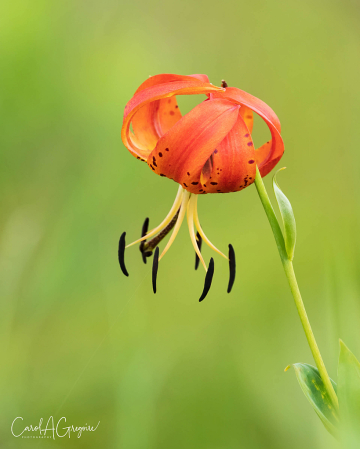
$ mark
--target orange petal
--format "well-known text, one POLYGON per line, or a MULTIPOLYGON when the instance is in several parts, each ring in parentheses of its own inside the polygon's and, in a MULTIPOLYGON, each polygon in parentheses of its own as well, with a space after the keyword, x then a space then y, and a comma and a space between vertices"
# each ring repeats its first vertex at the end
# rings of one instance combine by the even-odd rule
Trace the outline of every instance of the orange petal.
POLYGON ((202 186, 200 182, 200 175, 205 163, 213 152, 233 127, 239 114, 239 106, 223 99, 216 99, 211 101, 207 100, 198 105, 174 125, 158 142, 155 148, 149 156, 147 162, 151 169, 158 174, 170 178, 183 185, 186 190, 193 193, 205 193, 207 186, 202 186))
POLYGON ((141 84, 135 93, 136 93, 147 88, 158 84, 162 84, 177 81, 189 81, 189 78, 194 78, 205 83, 209 83, 209 79, 208 79, 207 75, 188 75, 166 74, 158 74, 160 75, 151 76, 141 84))
POLYGON ((261 100, 237 88, 228 87, 225 92, 219 92, 213 93, 213 98, 226 98, 249 108, 258 114, 267 124, 270 130, 272 136, 272 140, 256 150, 256 161, 262 176, 268 174, 281 158, 284 152, 284 146, 282 138, 280 134, 281 128, 279 120, 273 110, 265 103, 261 100))
POLYGON ((177 108, 176 99, 172 101, 171 97, 178 95, 206 94, 210 92, 221 91, 223 89, 204 82, 193 76, 185 76, 165 74, 152 77, 145 81, 138 89, 134 96, 128 103, 125 108, 123 125, 121 134, 124 145, 128 148, 131 153, 141 159, 145 160, 154 147, 158 139, 180 119, 181 115, 177 108), (134 132, 130 131, 130 122, 133 121, 134 132))
POLYGON ((216 148, 212 156, 212 170, 205 183, 207 187, 206 193, 214 193, 223 192, 221 193, 233 192, 241 190, 253 183, 256 175, 255 151, 250 132, 243 119, 239 114, 236 123, 220 144, 216 148))
POLYGON ((247 107, 243 105, 242 105, 239 112, 240 115, 243 119, 250 133, 252 132, 253 126, 253 114, 252 110, 247 107))
POLYGON ((209 79, 207 75, 201 74, 194 74, 189 76, 199 79, 201 81, 206 82, 204 83, 209 83, 209 79))
POLYGON ((154 149, 159 138, 173 126, 182 116, 177 103, 176 97, 174 95, 173 97, 154 101, 145 105, 133 116, 132 123, 133 132, 136 137, 136 141, 147 154, 154 149))

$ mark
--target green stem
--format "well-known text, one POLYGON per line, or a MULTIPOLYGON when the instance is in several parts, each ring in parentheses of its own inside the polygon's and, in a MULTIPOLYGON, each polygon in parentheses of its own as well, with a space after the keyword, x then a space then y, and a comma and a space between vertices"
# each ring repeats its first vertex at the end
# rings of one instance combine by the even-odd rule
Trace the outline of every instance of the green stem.
POLYGON ((305 334, 318 370, 328 393, 336 409, 338 409, 338 399, 331 382, 322 358, 313 333, 305 308, 297 282, 292 262, 288 258, 286 251, 283 235, 268 195, 258 168, 257 168, 255 180, 255 184, 261 201, 267 216, 274 235, 277 246, 283 266, 286 275, 290 286, 305 334))

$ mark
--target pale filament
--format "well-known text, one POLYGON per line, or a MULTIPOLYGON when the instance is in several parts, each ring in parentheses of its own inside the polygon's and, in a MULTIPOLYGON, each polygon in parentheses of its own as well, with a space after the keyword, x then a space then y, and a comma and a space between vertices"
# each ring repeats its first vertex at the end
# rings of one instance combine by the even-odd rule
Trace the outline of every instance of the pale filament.
POLYGON ((185 216, 187 207, 189 200, 191 194, 187 191, 183 191, 181 205, 179 215, 170 238, 167 244, 159 258, 159 262, 160 261, 162 257, 163 257, 170 247, 175 239, 178 232, 181 226, 183 220, 185 216))
POLYGON ((168 214, 161 224, 152 230, 147 233, 146 235, 139 239, 127 245, 126 248, 127 248, 149 238, 153 237, 155 235, 168 225, 174 217, 178 210, 182 201, 183 194, 184 190, 182 186, 180 185, 174 202, 168 214))
POLYGON ((187 219, 189 230, 191 240, 196 253, 198 256, 204 267, 206 272, 207 272, 207 268, 203 258, 200 251, 196 240, 196 236, 194 230, 194 215, 196 206, 197 198, 198 195, 194 194, 193 194, 190 199, 188 205, 187 215, 187 219))
POLYGON ((214 246, 206 236, 203 231, 200 224, 197 211, 197 199, 198 195, 194 195, 194 220, 196 228, 205 243, 216 252, 228 260, 228 257, 226 256, 219 250, 214 246))

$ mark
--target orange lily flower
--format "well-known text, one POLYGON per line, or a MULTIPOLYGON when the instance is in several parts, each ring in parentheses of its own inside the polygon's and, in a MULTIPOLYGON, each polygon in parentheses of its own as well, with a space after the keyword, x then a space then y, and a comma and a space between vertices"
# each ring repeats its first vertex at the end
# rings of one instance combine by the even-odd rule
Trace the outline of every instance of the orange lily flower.
MULTIPOLYGON (((208 269, 201 254, 201 240, 229 261, 230 268, 229 293, 235 278, 235 256, 232 246, 229 244, 229 258, 214 246, 206 236, 201 228, 197 212, 197 202, 198 194, 235 192, 243 189, 254 183, 257 165, 262 176, 266 175, 272 170, 282 157, 284 150, 279 120, 271 108, 259 99, 237 88, 229 87, 223 80, 221 88, 211 84, 206 75, 194 75, 186 76, 170 74, 163 74, 148 78, 137 90, 126 106, 121 134, 124 145, 138 159, 146 162, 154 173, 172 179, 180 185, 175 201, 167 216, 160 225, 148 232, 149 219, 145 220, 141 238, 127 246, 139 243, 144 262, 156 247, 153 265, 153 288, 156 293, 156 278, 159 260, 165 255, 176 237, 186 213, 191 240, 196 253, 196 269, 200 260, 207 273, 203 292, 200 301, 205 297, 210 287, 214 269, 214 262, 212 257, 208 269), (253 126, 253 112, 257 113, 268 125, 272 138, 259 148, 255 150, 251 134, 253 126), (176 100, 176 95, 194 95, 203 93, 208 97, 188 113, 182 116, 176 100), (173 227, 173 232, 161 255, 157 246, 173 227), (195 236, 194 226, 198 232, 195 236)), ((123 273, 128 276, 124 261, 125 239, 124 232, 119 241, 119 260, 123 273)))

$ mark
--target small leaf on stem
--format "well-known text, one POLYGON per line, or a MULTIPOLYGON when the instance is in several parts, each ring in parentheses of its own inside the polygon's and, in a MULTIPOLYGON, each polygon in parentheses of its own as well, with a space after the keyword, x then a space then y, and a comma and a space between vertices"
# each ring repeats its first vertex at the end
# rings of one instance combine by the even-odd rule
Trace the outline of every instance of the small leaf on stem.
POLYGON ((360 430, 359 426, 360 418, 360 363, 354 355, 340 339, 340 353, 338 371, 338 386, 339 406, 341 415, 342 427, 342 436, 346 443, 346 447, 351 448, 358 448, 360 444, 360 430))
MULTIPOLYGON (((305 395, 309 401, 326 428, 333 436, 337 436, 338 419, 338 415, 334 407, 323 382, 317 369, 309 364, 297 363, 293 365, 299 383, 305 395)), ((330 380, 336 392, 336 383, 331 379, 330 380)))

